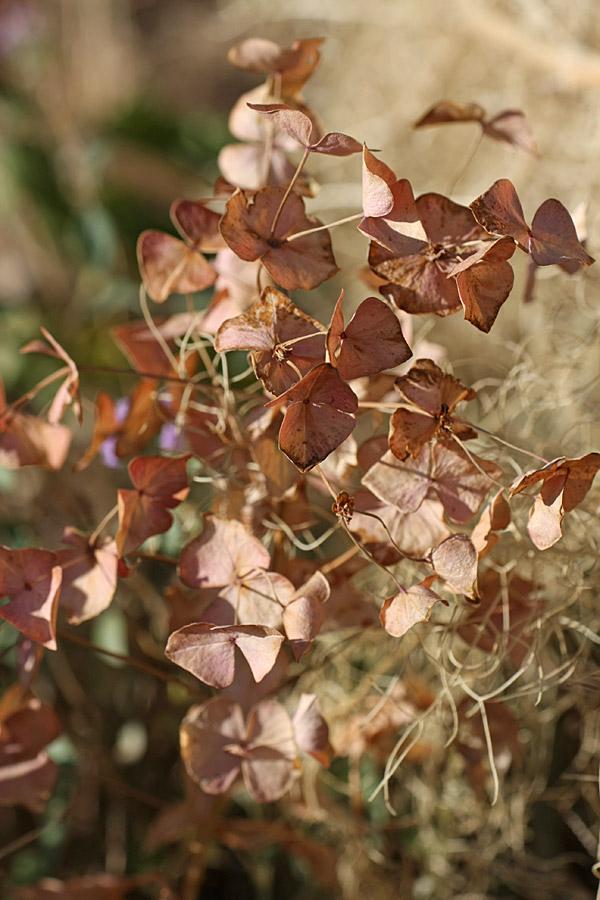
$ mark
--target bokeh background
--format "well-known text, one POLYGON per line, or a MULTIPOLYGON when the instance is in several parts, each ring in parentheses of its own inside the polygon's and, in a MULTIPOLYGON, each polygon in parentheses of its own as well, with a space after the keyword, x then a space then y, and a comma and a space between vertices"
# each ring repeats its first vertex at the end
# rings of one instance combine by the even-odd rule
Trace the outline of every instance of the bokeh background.
MULTIPOLYGON (((555 196, 573 212, 584 205, 588 250, 600 254, 600 18, 593 0, 486 0, 425 0, 421 4, 389 0, 0 0, 0 372, 10 399, 26 391, 49 367, 18 352, 45 325, 78 361, 100 366, 123 366, 123 359, 107 337, 109 327, 137 315, 139 281, 135 256, 136 237, 145 228, 171 229, 167 213, 172 199, 205 197, 217 175, 217 152, 229 139, 226 116, 240 93, 256 85, 258 78, 227 65, 228 47, 250 36, 268 37, 285 46, 302 37, 325 36, 322 63, 303 93, 329 130, 344 131, 374 147, 399 176, 410 178, 416 194, 437 190, 466 205, 502 176, 514 181, 529 222, 542 200, 555 196), (478 102, 491 114, 516 107, 526 113, 538 144, 538 159, 484 139, 465 171, 460 166, 472 148, 476 127, 468 124, 413 131, 412 123, 439 98, 478 102)), ((341 870, 343 897, 396 897, 401 869, 415 898, 592 898, 596 892, 590 868, 597 856, 597 787, 591 774, 598 761, 597 681, 586 677, 554 694, 555 707, 536 719, 531 700, 522 720, 531 740, 548 742, 539 752, 553 775, 547 783, 527 788, 528 773, 494 810, 486 796, 468 802, 469 823, 454 843, 452 817, 435 810, 434 786, 413 782, 410 795, 423 800, 415 819, 425 836, 410 851, 368 846, 368 839, 353 832, 341 870), (562 788, 559 775, 576 758, 587 793, 572 793, 573 778, 562 788), (497 844, 485 850, 480 837, 489 823, 497 844), (482 871, 500 859, 492 888, 482 871), (478 874, 472 886, 460 872, 478 874), (508 852, 526 842, 527 854, 508 852), (526 841, 520 830, 524 820, 530 830, 526 841)), ((539 274, 536 300, 524 304, 525 258, 515 261, 516 284, 490 335, 484 337, 458 316, 420 324, 421 335, 449 347, 449 365, 468 383, 484 389, 480 423, 547 457, 582 454, 600 445, 600 302, 596 267, 572 278, 554 267, 539 274)), ((61 481, 38 472, 0 472, 0 536, 3 544, 56 543, 56 509, 92 503, 89 495, 107 489, 105 474, 98 466, 86 474, 85 492, 68 472, 61 481)), ((545 578, 553 583, 557 603, 575 593, 594 603, 599 579, 590 579, 599 541, 596 492, 578 522, 571 544, 548 563, 545 578)), ((360 210, 360 161, 323 159, 310 166, 323 186, 309 207, 326 222, 360 210)), ((330 304, 343 285, 351 302, 366 296, 358 273, 366 258, 366 243, 350 224, 332 235, 342 273, 319 295, 330 304)), ((21 882, 57 872, 61 831, 48 832, 50 844, 11 855, 10 876, 21 882)), ((230 889, 223 878, 201 897, 289 896, 300 899, 327 896, 314 886, 300 886, 287 872, 255 895, 243 879, 230 889)), ((83 392, 91 399, 100 387, 124 393, 129 385, 116 376, 87 373, 83 392)), ((447 771, 447 807, 464 800, 447 771)), ((5 843, 28 823, 11 821, 1 834, 5 843)), ((595 636, 596 619, 583 621, 595 636)), ((176 734, 175 717, 166 724, 176 734)))

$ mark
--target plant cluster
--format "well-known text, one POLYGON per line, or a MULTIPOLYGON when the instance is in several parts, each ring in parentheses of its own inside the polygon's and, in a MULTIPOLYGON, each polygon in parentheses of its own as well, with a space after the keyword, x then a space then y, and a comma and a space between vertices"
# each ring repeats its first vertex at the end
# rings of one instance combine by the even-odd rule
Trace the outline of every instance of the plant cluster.
MULTIPOLYGON (((512 255, 527 254, 529 300, 537 268, 557 265, 572 274, 593 264, 567 209, 556 198, 543 201, 528 224, 515 188, 506 178, 498 181, 466 207, 436 192, 419 195, 361 140, 323 127, 301 93, 318 65, 322 39, 298 40, 288 50, 262 39, 249 39, 230 50, 230 62, 265 79, 239 99, 230 115, 230 130, 238 142, 222 148, 212 197, 174 200, 170 215, 179 236, 151 230, 138 238, 141 318, 114 327, 111 337, 130 363, 134 382, 126 398, 98 393, 91 439, 74 467, 81 473, 90 465, 127 466, 128 482, 92 529, 65 521, 60 548, 0 547, 0 616, 19 631, 15 681, 0 701, 0 802, 42 812, 52 792, 58 769, 45 750, 61 731, 56 712, 34 694, 41 660, 76 635, 70 627, 98 617, 139 571, 161 572, 163 619, 149 624, 150 644, 162 644, 171 669, 154 659, 154 670, 195 699, 179 728, 186 799, 159 812, 147 841, 153 849, 180 842, 194 863, 188 870, 180 857, 169 877, 94 875, 20 889, 14 897, 120 898, 149 884, 165 898, 196 898, 208 849, 215 841, 235 850, 278 843, 299 856, 329 891, 335 878, 329 849, 309 833, 335 804, 320 785, 316 765, 327 771, 334 755, 348 758, 348 804, 362 815, 361 758, 370 757, 380 769, 373 797, 383 796, 390 811, 399 806, 399 766, 423 764, 433 754, 426 731, 436 726, 458 753, 470 788, 498 800, 501 779, 521 757, 517 716, 506 699, 508 688, 538 673, 540 695, 569 669, 552 634, 555 613, 528 566, 518 567, 524 540, 544 552, 562 539, 563 519, 584 501, 600 468, 600 452, 548 460, 488 433, 465 408, 478 394, 448 371, 446 348, 415 338, 415 317, 459 313, 486 337, 513 288, 512 255), (318 188, 306 169, 314 153, 362 160, 362 210, 327 226, 305 209, 318 188), (365 240, 364 300, 348 310, 342 288, 331 312, 316 318, 302 309, 305 296, 338 274, 330 230, 355 220, 365 240), (384 675, 376 701, 366 688, 355 710, 336 703, 322 684, 338 644, 344 651, 367 632, 364 681, 384 675), (401 644, 417 634, 413 650, 435 660, 440 684, 397 676, 401 644), (288 821, 231 814, 242 795, 261 805, 287 798, 303 828, 288 821), (532 462, 525 473, 505 464, 506 447, 532 462), (176 294, 184 306, 166 316, 155 310, 176 294), (519 524, 524 502, 530 508, 526 539, 519 524)), ((0 461, 7 467, 37 466, 56 472, 66 464, 73 432, 63 421, 68 411, 82 424, 78 364, 46 330, 21 351, 47 355, 61 364, 23 396, 10 401, 0 395, 0 461), (35 414, 27 406, 52 390, 46 409, 35 414)), ((426 114, 415 127, 464 121, 479 122, 484 135, 531 154, 535 148, 524 114, 510 109, 490 119, 479 106, 443 101, 426 114)))

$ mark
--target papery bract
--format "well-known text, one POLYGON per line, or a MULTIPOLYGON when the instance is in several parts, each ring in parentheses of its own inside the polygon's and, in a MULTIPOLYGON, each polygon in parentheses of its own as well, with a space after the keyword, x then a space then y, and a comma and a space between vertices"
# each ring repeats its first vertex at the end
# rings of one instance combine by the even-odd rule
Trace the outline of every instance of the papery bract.
POLYGON ((71 406, 80 426, 83 420, 79 392, 79 374, 75 363, 62 347, 43 326, 41 330, 49 345, 37 340, 31 341, 19 351, 24 354, 33 352, 45 354, 61 360, 67 364, 67 376, 56 393, 47 415, 48 422, 53 425, 58 424, 62 418, 67 407, 71 406))
POLYGON ((511 488, 510 496, 518 494, 541 481, 541 489, 530 512, 528 531, 533 543, 541 550, 547 549, 559 540, 562 535, 561 523, 565 515, 581 503, 587 494, 600 467, 600 453, 593 452, 581 457, 570 459, 561 457, 549 463, 541 469, 528 473, 514 483, 511 488))
POLYGON ((283 624, 287 637, 291 644, 296 662, 309 650, 324 621, 323 603, 327 601, 330 595, 330 589, 328 581, 322 573, 318 571, 286 601, 283 613, 283 624))

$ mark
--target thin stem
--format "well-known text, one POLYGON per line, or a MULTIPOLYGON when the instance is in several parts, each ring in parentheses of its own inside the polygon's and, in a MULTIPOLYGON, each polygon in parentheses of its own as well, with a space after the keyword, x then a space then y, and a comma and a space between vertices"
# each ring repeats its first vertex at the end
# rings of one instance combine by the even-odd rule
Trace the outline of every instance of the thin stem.
POLYGON ((70 375, 70 368, 67 366, 56 371, 42 380, 33 388, 28 391, 19 398, 6 406, 2 411, 3 415, 13 410, 17 410, 38 394, 37 393, 61 378, 70 375))
POLYGON ((175 372, 181 373, 179 364, 168 345, 166 341, 154 322, 149 309, 144 285, 142 284, 139 291, 140 301, 140 305, 144 319, 151 333, 163 351, 165 356, 171 364, 175 372))
POLYGON ((57 629, 57 636, 75 643, 79 644, 97 652, 128 664, 144 672, 168 683, 176 683, 184 687, 191 693, 198 695, 204 696, 205 693, 194 687, 184 680, 177 677, 141 660, 136 659, 128 655, 111 651, 92 642, 80 636, 63 629, 57 629))
POLYGON ((134 369, 129 369, 116 367, 79 364, 77 367, 79 371, 87 371, 120 375, 127 375, 142 378, 154 379, 158 381, 181 383, 186 385, 190 383, 190 379, 154 373, 144 372, 134 369))
POLYGON ((284 206, 308 158, 310 152, 310 148, 305 148, 303 156, 284 194, 274 218, 271 228, 270 236, 274 236, 276 228, 284 206))
POLYGON ((483 131, 481 128, 478 133, 475 135, 467 149, 467 151, 452 175, 450 182, 446 190, 446 194, 451 194, 454 190, 459 180, 474 157, 480 145, 483 135, 483 131))
POLYGON ((504 440, 493 433, 481 427, 459 417, 453 415, 453 419, 461 424, 467 425, 477 431, 482 433, 507 447, 544 463, 544 464, 548 464, 549 460, 528 450, 524 449, 504 440))
POLYGON ((95 542, 106 525, 115 515, 118 511, 118 505, 115 505, 103 518, 97 527, 95 528, 88 541, 89 546, 93 546, 95 542))
POLYGON ((295 233, 289 236, 286 240, 287 243, 291 242, 305 236, 318 232, 343 224, 360 219, 364 218, 364 214, 361 212, 333 222, 310 229, 295 233))

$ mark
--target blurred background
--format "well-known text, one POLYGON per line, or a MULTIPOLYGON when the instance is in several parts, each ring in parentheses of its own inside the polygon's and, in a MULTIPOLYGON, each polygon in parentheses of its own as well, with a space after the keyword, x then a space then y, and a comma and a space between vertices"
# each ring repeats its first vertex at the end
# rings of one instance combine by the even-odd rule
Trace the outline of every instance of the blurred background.
MULTIPOLYGON (((0 0, 0 370, 10 400, 29 389, 48 370, 45 360, 19 355, 19 347, 39 334, 41 324, 57 337, 77 362, 123 367, 124 359, 108 338, 109 327, 139 316, 136 239, 147 227, 172 231, 167 212, 174 198, 207 196, 217 175, 217 152, 230 141, 227 113, 240 94, 261 78, 232 68, 226 60, 228 48, 251 35, 269 38, 287 47, 297 38, 323 36, 322 63, 303 93, 329 130, 345 131, 378 151, 399 177, 409 177, 416 194, 439 191, 466 205, 499 178, 512 179, 529 222, 547 197, 556 197, 583 221, 593 257, 600 253, 600 17, 592 0, 0 0), (414 131, 411 124, 441 98, 480 103, 489 115, 520 108, 529 119, 539 150, 538 158, 483 139, 467 168, 460 171, 477 135, 477 125, 459 124, 414 131)), ((398 876, 394 865, 413 859, 414 897, 451 897, 441 892, 449 871, 463 884, 462 900, 483 900, 487 874, 483 870, 496 855, 480 856, 480 884, 471 894, 461 872, 476 866, 489 816, 499 855, 522 843, 518 823, 530 822, 529 856, 520 856, 521 872, 501 861, 492 896, 582 900, 596 895, 590 867, 596 857, 597 785, 578 795, 559 791, 555 779, 585 743, 585 759, 579 771, 590 781, 598 759, 597 682, 557 691, 557 712, 539 715, 528 696, 522 722, 532 741, 547 741, 544 755, 563 813, 550 812, 544 788, 528 793, 528 772, 492 813, 486 796, 470 801, 464 841, 454 846, 451 816, 423 825, 437 798, 417 778, 411 794, 431 849, 443 838, 445 849, 425 852, 417 842, 405 858, 393 845, 362 858, 361 881, 347 852, 343 870, 343 896, 388 897, 398 876)), ((483 389, 479 422, 546 457, 580 455, 600 446, 600 388, 598 265, 571 278, 554 266, 539 272, 535 301, 521 301, 525 286, 524 254, 515 259, 516 284, 490 335, 483 336, 458 315, 416 325, 420 334, 448 348, 448 365, 469 384, 483 389)), ((71 475, 0 472, 2 543, 42 541, 56 546, 51 510, 71 475)), ((557 606, 572 595, 594 598, 590 556, 598 552, 597 498, 580 517, 572 542, 543 564, 557 606)), ((327 222, 360 210, 360 159, 310 161, 322 188, 308 208, 327 222)), ((358 272, 366 262, 367 244, 351 225, 336 230, 331 238, 342 273, 323 289, 325 322, 341 286, 356 301, 367 294, 358 272)), ((18 881, 57 871, 55 845, 18 858, 11 871, 18 881)), ((181 707, 156 720, 156 732, 169 734, 154 759, 173 766, 181 707)), ((125 393, 131 382, 88 372, 82 387, 92 399, 100 386, 125 393)), ((99 466, 85 474, 88 493, 95 478, 100 491, 107 482, 99 466)), ((448 771, 447 809, 453 809, 453 773, 448 771)), ((315 887, 285 896, 324 897, 315 887)), ((228 896, 222 883, 202 897, 228 896)), ((359 855, 362 838, 355 834, 351 846, 359 855)), ((381 806, 368 815, 391 819, 381 806)), ((134 700, 123 715, 135 719, 134 700)))

